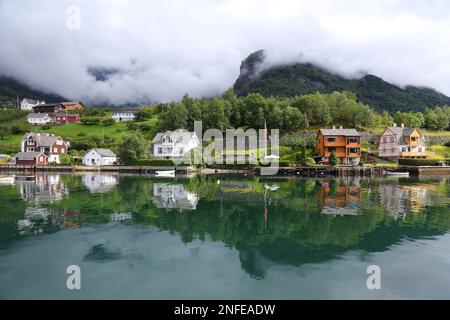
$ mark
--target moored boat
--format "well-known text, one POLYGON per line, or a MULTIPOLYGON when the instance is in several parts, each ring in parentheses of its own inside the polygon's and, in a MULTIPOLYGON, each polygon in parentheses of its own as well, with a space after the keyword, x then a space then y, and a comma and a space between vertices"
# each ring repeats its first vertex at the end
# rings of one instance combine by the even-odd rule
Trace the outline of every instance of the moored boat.
POLYGON ((166 170, 162 171, 156 171, 156 175, 159 177, 175 177, 176 172, 174 171, 176 170, 166 170))

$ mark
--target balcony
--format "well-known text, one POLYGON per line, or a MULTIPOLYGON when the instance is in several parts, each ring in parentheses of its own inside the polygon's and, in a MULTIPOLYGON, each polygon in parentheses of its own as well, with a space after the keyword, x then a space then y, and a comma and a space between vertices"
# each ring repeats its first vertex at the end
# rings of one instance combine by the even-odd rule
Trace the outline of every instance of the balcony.
POLYGON ((400 152, 400 157, 403 158, 427 158, 435 156, 435 153, 433 152, 428 151, 420 152, 414 152, 408 151, 406 152, 400 152))

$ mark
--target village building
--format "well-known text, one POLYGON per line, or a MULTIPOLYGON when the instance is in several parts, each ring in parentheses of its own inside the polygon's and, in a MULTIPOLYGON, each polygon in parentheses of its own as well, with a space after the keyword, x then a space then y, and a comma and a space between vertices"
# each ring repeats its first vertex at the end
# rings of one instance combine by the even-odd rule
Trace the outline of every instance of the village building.
POLYGON ((53 134, 46 133, 42 133, 30 132, 32 133, 27 133, 23 136, 21 144, 21 152, 43 152, 48 158, 48 163, 60 163, 60 155, 64 155, 67 154, 67 150, 70 145, 69 143, 64 141, 61 137, 53 134))
POLYGON ((183 129, 179 129, 174 131, 169 131, 157 133, 151 142, 151 153, 156 157, 164 157, 168 158, 173 157, 180 157, 188 152, 193 149, 200 146, 200 142, 195 132, 190 132, 183 129))
POLYGON ((134 121, 136 117, 135 114, 136 110, 117 110, 112 113, 112 118, 116 121, 114 122, 130 121, 134 121))
POLYGON ((96 148, 88 151, 83 157, 82 161, 83 165, 90 166, 108 166, 116 164, 118 161, 118 159, 115 153, 109 149, 96 148))
POLYGON ((73 101, 69 102, 63 102, 61 103, 64 107, 66 111, 79 110, 85 109, 84 108, 84 104, 80 101, 73 101))
POLYGON ((46 113, 31 113, 27 115, 27 122, 33 125, 44 125, 50 123, 54 122, 53 121, 52 117, 48 116, 50 115, 46 113))
POLYGON ((20 152, 14 156, 13 160, 16 165, 47 165, 48 163, 48 157, 42 152, 20 152))
POLYGON ((395 124, 391 127, 386 128, 381 136, 378 149, 380 157, 386 158, 394 160, 400 158, 427 158, 434 154, 426 151, 425 138, 420 129, 416 128, 405 127, 402 123, 400 127, 395 124))
POLYGON ((181 212, 184 210, 195 210, 197 206, 199 199, 198 195, 195 193, 187 191, 182 184, 155 183, 154 182, 153 187, 152 200, 154 205, 158 208, 167 209, 165 210, 175 209, 181 212))
POLYGON ((76 114, 61 113, 57 113, 55 116, 55 123, 59 124, 74 123, 80 123, 80 115, 76 114))
POLYGON ((21 100, 20 108, 21 110, 32 111, 34 107, 38 105, 45 104, 45 101, 36 100, 32 99, 25 98, 21 100))
POLYGON ((341 127, 337 130, 334 126, 333 129, 319 129, 316 140, 316 150, 323 163, 328 163, 331 153, 334 152, 338 159, 338 164, 349 165, 357 165, 360 163, 361 153, 361 137, 358 131, 354 129, 344 129, 341 127))
POLYGON ((37 105, 32 108, 34 113, 47 113, 51 114, 56 113, 63 111, 65 111, 65 108, 63 104, 59 103, 51 103, 49 104, 43 104, 37 105))

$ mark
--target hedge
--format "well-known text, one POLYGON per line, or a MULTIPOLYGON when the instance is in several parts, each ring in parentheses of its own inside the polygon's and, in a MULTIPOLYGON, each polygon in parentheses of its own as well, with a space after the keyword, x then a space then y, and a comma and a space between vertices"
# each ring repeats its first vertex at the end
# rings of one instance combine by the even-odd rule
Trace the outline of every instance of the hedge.
POLYGON ((413 159, 401 158, 398 160, 398 164, 400 165, 419 166, 433 166, 437 165, 440 161, 435 159, 413 159))
POLYGON ((141 160, 131 161, 126 165, 137 166, 169 166, 174 167, 175 165, 172 160, 168 159, 143 159, 141 160))

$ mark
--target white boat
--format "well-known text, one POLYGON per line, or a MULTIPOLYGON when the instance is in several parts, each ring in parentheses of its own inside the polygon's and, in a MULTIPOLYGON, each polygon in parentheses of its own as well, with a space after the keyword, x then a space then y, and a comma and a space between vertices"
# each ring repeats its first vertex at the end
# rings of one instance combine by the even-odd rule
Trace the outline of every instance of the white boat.
POLYGON ((14 184, 15 178, 15 176, 0 176, 0 184, 14 184))
POLYGON ((162 171, 156 171, 156 175, 159 177, 175 177, 175 170, 166 170, 162 171))
POLYGON ((385 173, 388 175, 395 176, 409 176, 409 172, 399 172, 389 171, 385 173))

